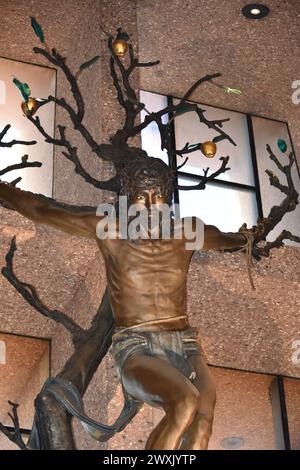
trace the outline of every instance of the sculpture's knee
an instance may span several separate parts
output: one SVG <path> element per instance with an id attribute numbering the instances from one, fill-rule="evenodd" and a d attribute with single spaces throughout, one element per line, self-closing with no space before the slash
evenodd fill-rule
<path id="1" fill-rule="evenodd" d="M 190 389 L 185 391 L 185 392 L 180 398 L 179 396 L 168 411 L 167 409 L 167 415 L 171 416 L 171 418 L 178 427 L 186 427 L 193 419 L 196 414 L 200 404 L 200 395 L 196 388 L 194 389 Z"/>

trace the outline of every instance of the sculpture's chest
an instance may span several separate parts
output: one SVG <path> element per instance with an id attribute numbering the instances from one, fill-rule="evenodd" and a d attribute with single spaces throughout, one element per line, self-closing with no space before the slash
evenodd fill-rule
<path id="1" fill-rule="evenodd" d="M 110 263 L 122 270 L 133 269 L 149 269 L 161 271 L 167 269 L 181 270 L 185 271 L 189 263 L 191 253 L 187 252 L 184 247 L 184 243 L 180 243 L 180 241 L 172 239 L 166 240 L 140 240 L 108 240 L 105 247 L 106 257 L 110 259 Z"/>

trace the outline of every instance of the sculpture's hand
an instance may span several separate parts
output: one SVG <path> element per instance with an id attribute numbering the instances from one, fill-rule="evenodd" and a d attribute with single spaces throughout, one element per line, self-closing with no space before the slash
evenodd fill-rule
<path id="1" fill-rule="evenodd" d="M 238 232 L 243 234 L 247 239 L 248 243 L 252 241 L 251 252 L 252 255 L 255 259 L 260 260 L 260 251 L 257 245 L 257 243 L 265 238 L 266 225 L 267 219 L 263 218 L 259 218 L 257 222 L 257 224 L 250 228 L 247 228 L 247 224 L 245 222 L 240 228 Z"/>
<path id="2" fill-rule="evenodd" d="M 255 242 L 261 241 L 265 238 L 267 225 L 269 222 L 269 220 L 265 218 L 259 218 L 257 221 L 257 225 L 255 225 L 251 228 L 247 229 L 247 224 L 245 223 L 240 227 L 239 232 L 243 233 L 244 232 L 252 233 L 254 241 Z"/>

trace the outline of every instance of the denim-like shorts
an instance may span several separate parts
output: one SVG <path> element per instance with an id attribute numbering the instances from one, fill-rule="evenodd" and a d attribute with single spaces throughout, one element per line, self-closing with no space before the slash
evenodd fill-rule
<path id="1" fill-rule="evenodd" d="M 188 359 L 191 355 L 198 354 L 204 355 L 201 345 L 198 340 L 198 333 L 196 328 L 190 327 L 180 331 L 174 330 L 146 331 L 135 329 L 127 330 L 121 327 L 115 328 L 113 337 L 112 350 L 119 380 L 122 382 L 122 369 L 127 359 L 136 354 L 143 354 L 156 357 L 166 361 L 176 368 L 192 381 L 196 378 L 196 374 Z"/>

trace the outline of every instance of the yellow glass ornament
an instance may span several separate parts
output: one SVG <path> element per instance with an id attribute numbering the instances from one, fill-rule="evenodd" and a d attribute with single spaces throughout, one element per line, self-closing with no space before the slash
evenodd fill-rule
<path id="1" fill-rule="evenodd" d="M 112 44 L 112 48 L 115 55 L 119 57 L 124 57 L 128 49 L 128 45 L 126 41 L 123 39 L 116 39 Z"/>
<path id="2" fill-rule="evenodd" d="M 38 101 L 34 98 L 29 96 L 28 101 L 26 101 L 22 102 L 21 105 L 22 110 L 26 116 L 33 116 L 37 110 L 38 108 Z"/>
<path id="3" fill-rule="evenodd" d="M 203 143 L 202 142 L 200 149 L 204 156 L 208 158 L 212 158 L 215 156 L 217 149 L 217 148 L 216 144 L 212 141 L 207 141 Z"/>

